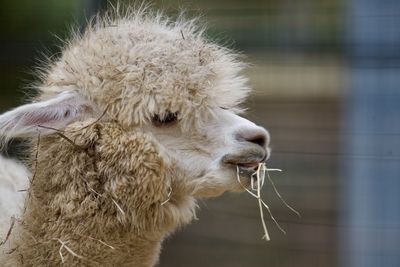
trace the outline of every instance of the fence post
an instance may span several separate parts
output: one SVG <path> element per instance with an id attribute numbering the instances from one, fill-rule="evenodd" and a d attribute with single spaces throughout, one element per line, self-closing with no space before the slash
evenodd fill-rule
<path id="1" fill-rule="evenodd" d="M 373 267 L 400 266 L 400 0 L 351 0 L 348 6 L 348 48 L 350 63 L 350 74 L 348 95 L 345 102 L 344 111 L 343 147 L 344 151 L 340 204 L 343 211 L 339 233 L 340 237 L 340 256 L 339 266 L 362 267 Z"/>

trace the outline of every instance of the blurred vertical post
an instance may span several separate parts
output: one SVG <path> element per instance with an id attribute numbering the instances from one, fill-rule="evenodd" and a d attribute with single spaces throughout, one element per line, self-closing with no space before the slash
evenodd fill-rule
<path id="1" fill-rule="evenodd" d="M 343 161 L 344 173 L 342 187 L 343 226 L 340 231 L 341 241 L 341 266 L 362 267 L 375 267 L 400 266 L 400 0 L 352 0 L 348 6 L 349 52 L 351 66 L 350 70 L 349 95 L 345 110 L 344 148 L 346 156 Z"/>

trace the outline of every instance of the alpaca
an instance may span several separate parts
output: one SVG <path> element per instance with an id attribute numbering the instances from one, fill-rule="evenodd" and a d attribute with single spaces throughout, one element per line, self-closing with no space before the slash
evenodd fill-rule
<path id="1" fill-rule="evenodd" d="M 269 157 L 269 135 L 265 129 L 239 116 L 241 104 L 250 91 L 241 72 L 245 66 L 233 52 L 206 39 L 196 20 L 170 19 L 161 14 L 142 9 L 123 14 L 115 11 L 94 20 L 83 34 L 75 34 L 64 48 L 61 57 L 50 64 L 41 75 L 42 81 L 37 89 L 39 93 L 32 103 L 21 106 L 0 116 L 0 134 L 4 143 L 13 138 L 22 137 L 30 140 L 31 158 L 30 163 L 31 175 L 25 204 L 0 255 L 0 266 L 53 266 L 63 263 L 69 266 L 154 266 L 158 260 L 162 241 L 179 227 L 189 223 L 195 218 L 196 200 L 218 196 L 227 191 L 244 191 L 236 179 L 236 167 L 240 168 L 245 186 L 250 184 L 252 174 L 259 164 Z"/>

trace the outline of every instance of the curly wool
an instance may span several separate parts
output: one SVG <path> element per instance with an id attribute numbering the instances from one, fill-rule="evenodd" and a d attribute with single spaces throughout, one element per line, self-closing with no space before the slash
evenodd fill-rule
<path id="1" fill-rule="evenodd" d="M 139 133 L 126 133 L 116 122 L 94 124 L 81 130 L 88 122 L 74 124 L 66 129 L 66 137 L 74 141 L 74 145 L 59 136 L 47 137 L 41 141 L 37 167 L 26 205 L 26 211 L 17 229 L 19 237 L 13 244 L 16 248 L 11 254 L 9 259 L 1 266 L 13 266 L 17 263 L 23 266 L 43 266 L 60 264 L 62 260 L 59 253 L 60 241 L 67 242 L 69 248 L 80 256 L 79 258 L 63 250 L 66 266 L 128 266 L 152 266 L 157 259 L 161 239 L 180 225 L 188 223 L 194 215 L 195 200 L 190 198 L 178 205 L 159 205 L 167 199 L 169 185 L 179 190 L 179 186 L 171 185 L 165 163 L 150 135 Z"/>
<path id="2" fill-rule="evenodd" d="M 209 107 L 216 106 L 227 108 L 234 107 L 246 97 L 249 90 L 246 84 L 246 79 L 239 74 L 244 66 L 231 51 L 205 40 L 202 30 L 198 29 L 195 20 L 187 21 L 181 19 L 171 21 L 160 14 L 154 14 L 145 10 L 130 12 L 123 16 L 116 14 L 100 17 L 81 35 L 77 34 L 66 46 L 62 56 L 43 76 L 44 83 L 40 90 L 42 99 L 65 90 L 76 90 L 102 108 L 109 106 L 110 113 L 123 125 L 127 127 L 143 124 L 151 119 L 154 114 L 164 115 L 167 111 L 174 112 L 179 110 L 183 128 L 196 126 L 206 119 Z"/>

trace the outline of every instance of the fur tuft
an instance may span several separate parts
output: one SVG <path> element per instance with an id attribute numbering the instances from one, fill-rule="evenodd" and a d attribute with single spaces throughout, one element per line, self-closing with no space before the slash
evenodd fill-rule
<path id="1" fill-rule="evenodd" d="M 83 33 L 75 32 L 64 48 L 62 56 L 54 62 L 43 76 L 43 85 L 39 88 L 40 94 L 39 98 L 46 97 L 62 92 L 65 86 L 73 86 L 82 95 L 103 109 L 109 104 L 109 113 L 126 127 L 142 125 L 150 121 L 154 114 L 161 115 L 166 112 L 180 110 L 180 118 L 183 128 L 189 129 L 199 126 L 213 107 L 234 108 L 242 102 L 249 92 L 246 79 L 240 74 L 245 66 L 232 51 L 207 40 L 204 36 L 204 27 L 200 27 L 197 19 L 188 19 L 182 14 L 174 21 L 160 12 L 154 12 L 143 5 L 136 9 L 123 9 L 118 6 L 102 15 L 97 16 L 89 22 L 89 26 Z"/>

